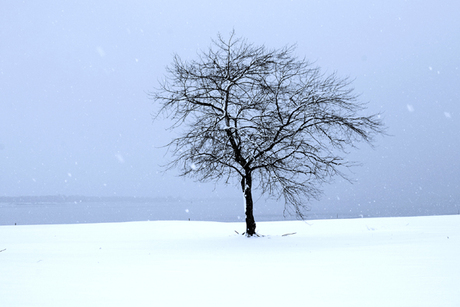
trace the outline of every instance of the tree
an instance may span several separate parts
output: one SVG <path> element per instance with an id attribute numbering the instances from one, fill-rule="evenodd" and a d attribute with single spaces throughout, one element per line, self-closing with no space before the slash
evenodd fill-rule
<path id="1" fill-rule="evenodd" d="M 171 128 L 186 126 L 181 135 L 171 141 L 167 146 L 172 151 L 173 157 L 167 168 L 179 167 L 182 175 L 195 178 L 199 181 L 224 181 L 228 183 L 234 178 L 238 178 L 246 204 L 246 236 L 256 235 L 252 193 L 255 181 L 263 194 L 277 198 L 284 197 L 286 210 L 303 217 L 307 201 L 320 195 L 322 183 L 329 182 L 336 175 L 345 176 L 340 169 L 353 164 L 344 160 L 342 156 L 360 140 L 371 144 L 375 135 L 383 133 L 383 125 L 378 114 L 366 116 L 360 114 L 366 107 L 353 92 L 348 78 L 339 78 L 335 73 L 328 75 L 322 73 L 308 61 L 294 57 L 295 46 L 272 50 L 251 44 L 232 33 L 227 41 L 220 34 L 208 50 L 200 52 L 197 60 L 183 61 L 175 54 L 172 64 L 167 69 L 167 77 L 151 95 L 152 99 L 160 104 L 158 115 L 162 114 L 174 120 Z"/>

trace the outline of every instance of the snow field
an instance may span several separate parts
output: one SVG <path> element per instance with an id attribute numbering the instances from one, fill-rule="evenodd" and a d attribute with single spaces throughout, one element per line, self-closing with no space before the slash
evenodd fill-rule
<path id="1" fill-rule="evenodd" d="M 265 237 L 249 238 L 235 234 L 244 230 L 244 223 L 168 221 L 90 224 L 14 226 L 0 226 L 0 306 L 278 306 L 290 304 L 315 306 L 460 306 L 460 216 L 443 216 L 301 221 L 258 222 L 258 231 Z"/>

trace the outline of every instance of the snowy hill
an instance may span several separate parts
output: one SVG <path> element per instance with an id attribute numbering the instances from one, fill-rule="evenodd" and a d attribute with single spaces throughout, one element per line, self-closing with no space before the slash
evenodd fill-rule
<path id="1" fill-rule="evenodd" d="M 458 261 L 460 254 L 460 215 L 444 216 L 329 220 L 269 222 L 258 223 L 259 238 L 247 238 L 235 233 L 244 230 L 244 223 L 168 221 L 92 224 L 8 226 L 0 226 L 0 306 L 284 306 L 292 304 L 310 306 L 460 306 L 459 282 L 460 268 Z"/>

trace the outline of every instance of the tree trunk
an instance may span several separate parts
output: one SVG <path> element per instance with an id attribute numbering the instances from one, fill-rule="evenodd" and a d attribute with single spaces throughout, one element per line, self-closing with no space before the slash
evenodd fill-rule
<path id="1" fill-rule="evenodd" d="M 246 234 L 248 237 L 256 234 L 255 229 L 256 229 L 256 225 L 253 213 L 253 208 L 252 189 L 251 191 L 252 185 L 252 177 L 250 171 L 245 174 L 247 175 L 242 178 L 241 183 L 244 197 L 245 201 L 246 226 Z"/>

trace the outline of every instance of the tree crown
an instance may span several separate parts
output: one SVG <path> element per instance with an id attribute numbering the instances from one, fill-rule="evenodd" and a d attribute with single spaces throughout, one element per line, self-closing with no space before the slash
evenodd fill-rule
<path id="1" fill-rule="evenodd" d="M 251 44 L 232 34 L 228 40 L 219 35 L 208 50 L 200 53 L 197 60 L 185 62 L 176 55 L 171 66 L 167 67 L 167 78 L 152 95 L 153 99 L 161 104 L 159 114 L 165 114 L 174 120 L 172 127 L 185 126 L 184 132 L 168 144 L 174 156 L 168 167 L 180 167 L 182 176 L 190 176 L 202 181 L 223 179 L 226 183 L 235 176 L 243 178 L 249 174 L 256 177 L 261 191 L 275 197 L 284 196 L 286 203 L 291 205 L 301 217 L 305 204 L 302 200 L 320 195 L 320 185 L 336 175 L 342 175 L 340 167 L 352 165 L 342 157 L 349 147 L 354 147 L 356 142 L 362 141 L 371 144 L 375 135 L 383 133 L 383 125 L 378 114 L 368 116 L 360 115 L 366 105 L 359 102 L 348 78 L 340 78 L 335 74 L 325 75 L 308 61 L 294 57 L 295 46 L 272 50 Z"/>

